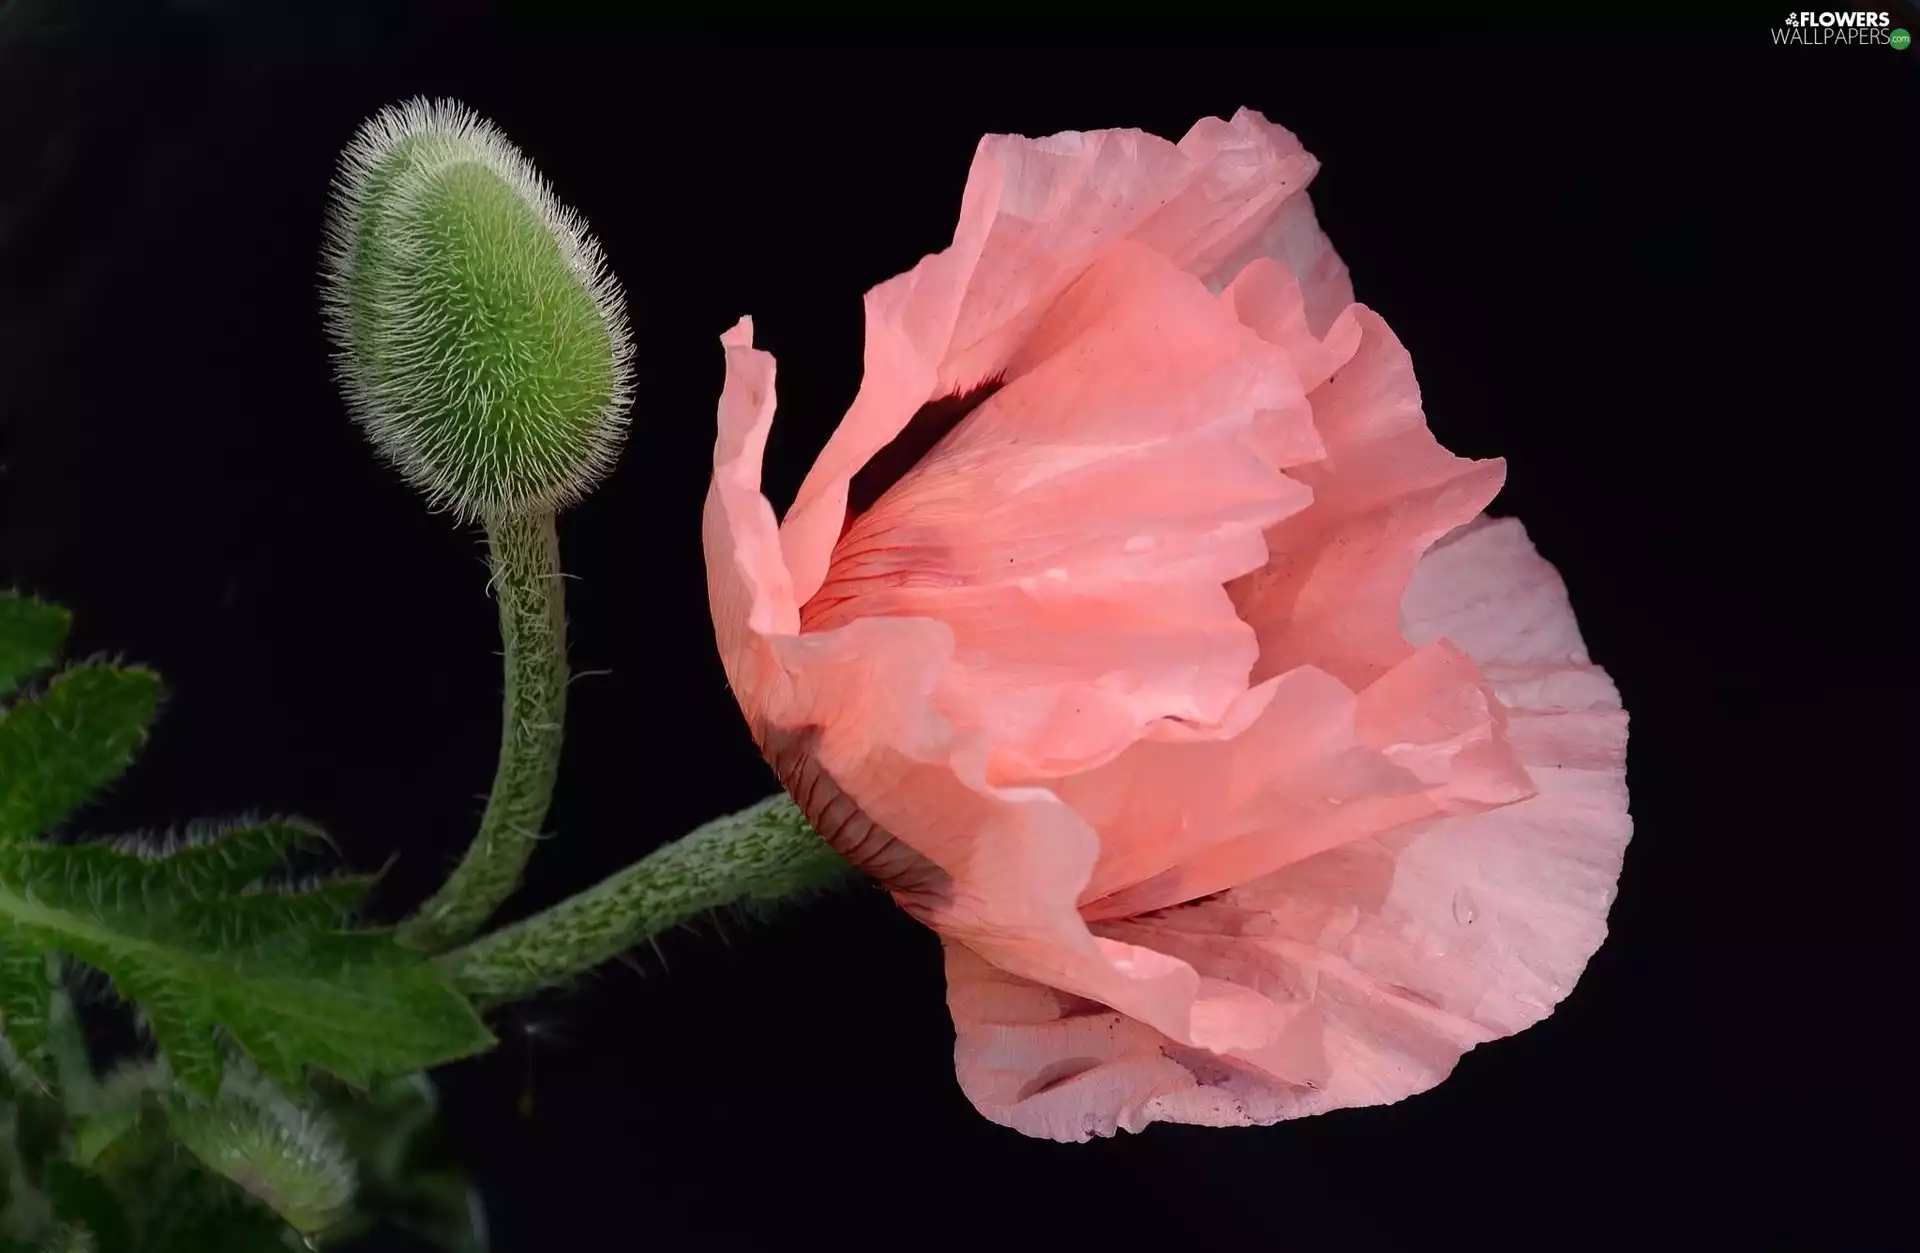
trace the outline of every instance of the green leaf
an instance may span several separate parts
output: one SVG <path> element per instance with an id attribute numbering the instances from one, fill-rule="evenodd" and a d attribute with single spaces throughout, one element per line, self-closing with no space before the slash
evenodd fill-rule
<path id="1" fill-rule="evenodd" d="M 50 1209 L 38 1186 L 43 1166 L 21 1142 L 23 1114 L 28 1107 L 0 1099 L 0 1253 L 6 1249 L 6 1237 L 25 1239 L 45 1225 Z"/>
<path id="2" fill-rule="evenodd" d="M 170 855 L 153 858 L 98 845 L 0 845 L 0 951 L 64 951 L 106 974 L 145 1014 L 177 1080 L 209 1099 L 218 1093 L 223 1068 L 222 1031 L 275 1082 L 298 1088 L 311 1065 L 361 1087 L 380 1076 L 417 1070 L 483 1050 L 493 1042 L 470 1005 L 437 968 L 381 931 L 345 929 L 368 881 L 348 878 L 299 889 L 264 888 L 235 896 L 219 894 L 199 863 L 182 869 Z"/>
<path id="3" fill-rule="evenodd" d="M 324 1108 L 300 1106 L 245 1067 L 230 1067 L 216 1099 L 212 1103 L 177 1095 L 168 1104 L 170 1125 L 178 1139 L 207 1167 L 234 1182 L 302 1233 L 312 1234 L 331 1226 L 349 1210 L 356 1188 L 356 1167 L 338 1127 Z"/>
<path id="4" fill-rule="evenodd" d="M 63 1113 L 54 1103 L 30 1094 L 12 1104 L 4 1134 L 10 1142 L 6 1150 L 36 1180 L 43 1171 L 46 1163 L 65 1151 L 66 1122 Z"/>
<path id="5" fill-rule="evenodd" d="M 47 1076 L 43 1058 L 49 1029 L 49 1016 L 54 987 L 45 953 L 29 947 L 0 944 L 0 1034 L 11 1050 L 14 1060 L 44 1086 Z"/>
<path id="6" fill-rule="evenodd" d="M 434 1086 L 426 1075 L 386 1080 L 363 1092 L 351 1092 L 329 1082 L 316 1086 L 359 1165 L 360 1185 L 353 1218 L 323 1233 L 323 1248 L 348 1250 L 378 1223 L 384 1222 L 411 1232 L 447 1253 L 487 1253 L 489 1245 L 483 1208 L 440 1123 Z"/>
<path id="7" fill-rule="evenodd" d="M 97 1253 L 134 1253 L 135 1245 L 126 1215 L 119 1201 L 101 1179 L 82 1168 L 66 1161 L 54 1161 L 48 1166 L 46 1190 L 57 1218 L 90 1234 Z"/>
<path id="8" fill-rule="evenodd" d="M 22 682 L 49 667 L 65 641 L 69 619 L 64 610 L 12 592 L 0 592 L 0 698 L 7 696 Z"/>
<path id="9" fill-rule="evenodd" d="M 327 844 L 327 838 L 316 826 L 298 819 L 282 818 L 263 821 L 206 828 L 163 855 L 169 873 L 186 890 L 198 894 L 222 891 L 238 892 L 253 886 L 263 877 L 282 867 L 290 853 L 300 848 Z"/>
<path id="10" fill-rule="evenodd" d="M 50 830 L 101 788 L 119 776 L 143 742 L 157 706 L 161 686 L 156 675 L 144 670 L 91 665 L 72 668 L 55 678 L 41 697 L 20 702 L 0 714 L 0 846 L 25 841 Z"/>
<path id="11" fill-rule="evenodd" d="M 83 1226 L 63 1223 L 54 1229 L 53 1234 L 41 1242 L 36 1253 L 100 1253 L 97 1242 L 91 1232 Z"/>
<path id="12" fill-rule="evenodd" d="M 344 927 L 361 904 L 373 881 L 367 876 L 341 876 L 298 891 L 264 890 L 223 898 L 185 902 L 179 911 L 177 919 L 225 950 L 261 945 L 288 936 L 306 932 L 326 932 Z"/>
<path id="13" fill-rule="evenodd" d="M 121 1137 L 94 1167 L 121 1203 L 131 1228 L 138 1236 L 140 1253 L 284 1253 L 302 1247 L 286 1224 L 230 1181 L 207 1170 L 193 1155 L 173 1140 L 164 1118 L 145 1120 L 137 1132 Z"/>
<path id="14" fill-rule="evenodd" d="M 111 1149 L 116 1142 L 135 1128 L 140 1114 L 137 1104 L 112 1107 L 98 1114 L 79 1119 L 74 1128 L 73 1158 L 77 1164 L 87 1165 Z"/>
<path id="15" fill-rule="evenodd" d="M 51 985 L 46 956 L 68 954 L 108 974 L 122 994 L 140 1006 L 178 1081 L 208 1099 L 218 1093 L 224 1068 L 223 1038 L 239 1045 L 273 1081 L 298 1088 L 314 1066 L 361 1086 L 384 1074 L 407 1073 L 488 1048 L 493 1041 L 464 997 L 439 970 L 383 932 L 349 928 L 370 881 L 348 877 L 296 889 L 259 886 L 294 847 L 325 838 L 309 824 L 286 820 L 232 827 L 153 854 L 101 844 L 46 844 L 34 842 L 122 772 L 144 739 L 160 698 L 159 678 L 144 670 L 95 665 L 72 668 L 54 679 L 43 693 L 0 712 L 0 1028 L 23 1064 L 44 1081 Z M 0 599 L 0 678 L 10 683 L 49 664 L 65 633 L 65 615 L 53 608 L 9 595 Z"/>

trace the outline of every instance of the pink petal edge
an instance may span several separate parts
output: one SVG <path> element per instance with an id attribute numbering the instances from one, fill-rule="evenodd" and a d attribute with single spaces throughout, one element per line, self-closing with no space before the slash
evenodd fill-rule
<path id="1" fill-rule="evenodd" d="M 1631 831 L 1625 776 L 1627 717 L 1610 680 L 1589 662 L 1559 575 L 1534 549 L 1517 519 L 1482 519 L 1456 530 L 1423 558 L 1402 603 L 1406 636 L 1418 645 L 1445 636 L 1480 664 L 1508 711 L 1509 735 L 1538 793 L 1529 800 L 1481 814 L 1443 820 L 1409 836 L 1344 844 L 1217 897 L 1095 930 L 1184 960 L 1198 972 L 1252 989 L 1295 1011 L 1292 1047 L 1270 1056 L 1197 1051 L 1122 1015 L 995 969 L 951 940 L 946 946 L 950 1005 L 957 1029 L 956 1066 L 962 1088 L 984 1115 L 1031 1135 L 1073 1141 L 1167 1121 L 1220 1125 L 1265 1124 L 1340 1108 L 1393 1102 L 1437 1085 L 1471 1046 L 1515 1033 L 1545 1018 L 1571 988 L 1605 936 L 1605 920 Z"/>

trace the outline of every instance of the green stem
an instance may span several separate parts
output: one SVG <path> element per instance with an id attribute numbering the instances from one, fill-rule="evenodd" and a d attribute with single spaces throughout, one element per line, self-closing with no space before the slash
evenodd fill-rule
<path id="1" fill-rule="evenodd" d="M 570 980 L 615 957 L 640 942 L 705 911 L 732 904 L 770 904 L 828 886 L 851 874 L 851 868 L 817 836 L 784 792 L 740 812 L 709 822 L 601 883 L 537 915 L 486 936 L 438 959 L 465 992 L 489 1004 L 512 1000 Z"/>
<path id="2" fill-rule="evenodd" d="M 439 953 L 472 935 L 516 888 L 550 806 L 561 751 L 568 672 L 565 650 L 566 620 L 554 514 L 544 513 L 491 519 L 488 524 L 492 586 L 499 605 L 505 672 L 505 693 L 501 748 L 492 790 L 477 836 L 446 884 L 400 928 L 400 940 L 414 947 Z"/>

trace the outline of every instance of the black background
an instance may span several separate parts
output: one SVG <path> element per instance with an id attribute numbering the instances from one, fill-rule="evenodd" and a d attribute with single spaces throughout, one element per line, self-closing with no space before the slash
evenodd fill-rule
<path id="1" fill-rule="evenodd" d="M 1634 713 L 1631 778 L 1637 824 L 1608 943 L 1548 1023 L 1470 1054 L 1440 1089 L 1398 1105 L 1242 1132 L 1168 1127 L 1081 1147 L 1032 1142 L 978 1119 L 953 1083 L 937 944 L 868 890 L 757 929 L 703 923 L 565 996 L 502 1019 L 499 1053 L 443 1072 L 451 1128 L 483 1186 L 501 1251 L 828 1242 L 854 1247 L 1182 1242 L 1238 1248 L 1571 1245 L 1631 1238 L 1703 1247 L 1856 1247 L 1874 1200 L 1845 1126 L 1851 1102 L 1890 1102 L 1899 1043 L 1863 964 L 1875 945 L 1862 882 L 1896 873 L 1905 666 L 1914 330 L 1920 50 L 1774 47 L 1770 8 L 1685 30 L 1655 22 L 1263 35 L 1236 28 L 1094 44 L 991 28 L 893 41 L 665 39 L 628 25 L 503 14 L 482 5 L 339 5 L 295 19 L 280 5 L 19 4 L 0 56 L 0 578 L 72 607 L 80 651 L 111 650 L 159 667 L 172 695 L 148 755 L 89 822 L 102 832 L 257 809 L 317 818 L 363 869 L 392 862 L 381 898 L 393 914 L 430 889 L 472 829 L 497 746 L 497 643 L 478 538 L 432 515 L 372 458 L 333 389 L 315 299 L 319 231 L 334 154 L 366 114 L 409 94 L 453 94 L 497 121 L 594 226 L 629 293 L 640 379 L 632 436 L 613 480 L 562 520 L 576 668 L 612 672 L 577 682 L 560 797 L 516 915 L 573 892 L 704 819 L 770 792 L 711 647 L 699 536 L 725 327 L 750 312 L 781 370 L 768 492 L 783 507 L 859 382 L 861 292 L 948 242 L 971 150 L 980 133 L 1135 125 L 1169 136 L 1245 103 L 1296 131 L 1325 165 L 1313 195 L 1359 291 L 1411 348 L 1436 434 L 1459 453 L 1510 459 L 1502 498 L 1569 581 L 1590 645 Z"/>

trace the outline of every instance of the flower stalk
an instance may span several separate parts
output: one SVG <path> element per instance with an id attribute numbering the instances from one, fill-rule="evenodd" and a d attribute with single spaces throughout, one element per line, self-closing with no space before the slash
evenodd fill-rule
<path id="1" fill-rule="evenodd" d="M 550 806 L 561 754 L 569 671 L 566 657 L 564 591 L 554 514 L 545 512 L 524 516 L 495 517 L 488 526 L 491 586 L 498 603 L 505 674 L 502 738 L 494 781 L 477 835 L 448 881 L 400 928 L 400 939 L 414 947 L 438 953 L 470 937 L 517 888 Z"/>
<path id="2" fill-rule="evenodd" d="M 737 813 L 711 821 L 598 884 L 541 913 L 487 935 L 438 958 L 462 990 L 483 1004 L 499 1004 L 568 982 L 642 942 L 707 911 L 728 906 L 766 907 L 829 888 L 851 877 L 852 868 L 815 833 L 789 797 L 782 792 Z"/>

